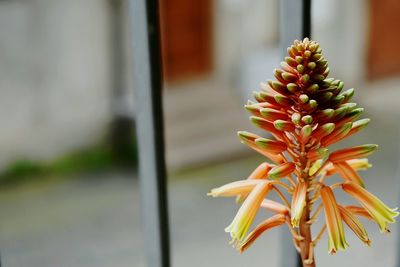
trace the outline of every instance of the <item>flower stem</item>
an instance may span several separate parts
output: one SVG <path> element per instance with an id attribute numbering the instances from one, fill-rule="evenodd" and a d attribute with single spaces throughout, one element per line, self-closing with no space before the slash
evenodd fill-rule
<path id="1" fill-rule="evenodd" d="M 309 192 L 307 192 L 306 197 L 306 203 L 300 222 L 299 227 L 299 231 L 300 235 L 304 238 L 299 244 L 300 250 L 300 254 L 303 266 L 304 267 L 316 267 L 315 262 L 313 250 L 314 246 L 312 241 L 311 226 L 309 222 L 310 218 L 310 214 L 313 203 L 312 204 L 310 200 Z M 300 156 L 300 160 L 301 176 L 302 180 L 306 183 L 307 189 L 311 184 L 312 180 L 309 180 L 313 178 L 308 175 L 308 171 L 306 169 L 309 164 L 309 160 L 307 159 L 306 154 L 303 147 L 302 152 L 303 152 Z"/>
<path id="2" fill-rule="evenodd" d="M 315 261 L 314 256 L 311 250 L 313 248 L 311 230 L 311 225 L 307 223 L 309 221 L 310 217 L 310 213 L 308 197 L 307 195 L 307 203 L 304 209 L 304 211 L 299 225 L 300 235 L 305 238 L 300 243 L 300 253 L 302 261 L 303 267 L 315 267 Z"/>

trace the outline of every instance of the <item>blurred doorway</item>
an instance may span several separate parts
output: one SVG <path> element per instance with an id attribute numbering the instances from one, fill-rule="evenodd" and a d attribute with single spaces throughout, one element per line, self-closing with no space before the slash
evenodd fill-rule
<path id="1" fill-rule="evenodd" d="M 375 0 L 370 0 L 370 30 L 368 54 L 368 60 L 367 71 L 369 79 L 377 79 L 391 76 L 396 74 L 400 74 L 400 55 L 398 52 L 398 45 L 400 42 L 400 35 L 395 32 L 400 28 L 400 19 L 399 15 L 400 11 L 400 1 L 396 0 L 389 0 L 385 1 Z"/>
<path id="2" fill-rule="evenodd" d="M 211 0 L 199 0 L 195 1 L 179 0 L 160 0 L 161 13 L 162 48 L 163 52 L 164 70 L 165 79 L 168 81 L 180 80 L 185 78 L 207 74 L 211 70 L 212 60 L 212 5 Z"/>

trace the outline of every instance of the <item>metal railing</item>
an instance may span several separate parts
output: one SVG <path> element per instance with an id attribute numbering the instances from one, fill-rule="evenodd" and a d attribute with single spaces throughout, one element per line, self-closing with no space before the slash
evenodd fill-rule
<path id="1" fill-rule="evenodd" d="M 159 8 L 157 0 L 129 0 L 129 13 L 132 37 L 133 59 L 133 79 L 136 96 L 136 115 L 137 135 L 139 147 L 139 171 L 144 222 L 144 227 L 147 267 L 170 267 L 170 261 L 169 234 L 168 223 L 166 177 L 166 170 L 164 154 L 163 120 L 162 99 L 162 84 L 159 23 Z M 281 43 L 282 53 L 286 54 L 286 49 L 294 39 L 301 39 L 305 37 L 310 37 L 311 27 L 311 0 L 281 0 L 281 37 Z M 282 260 L 282 266 L 300 266 L 297 254 L 292 245 L 289 238 L 285 238 L 283 245 L 285 256 Z M 288 257 L 288 251 L 292 251 L 292 257 Z"/>
<path id="2" fill-rule="evenodd" d="M 166 171 L 164 149 L 162 94 L 162 78 L 160 46 L 159 15 L 158 0 L 129 0 L 129 14 L 132 38 L 133 74 L 133 84 L 136 95 L 136 114 L 137 136 L 139 156 L 139 169 L 140 185 L 143 213 L 146 250 L 146 259 L 149 267 L 168 267 L 170 263 L 169 234 L 168 223 L 166 177 Z"/>

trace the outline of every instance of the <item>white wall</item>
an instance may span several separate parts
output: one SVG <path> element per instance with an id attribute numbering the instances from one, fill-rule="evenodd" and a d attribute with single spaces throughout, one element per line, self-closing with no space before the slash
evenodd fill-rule
<path id="1" fill-rule="evenodd" d="M 95 0 L 47 0 L 32 0 L 30 1 L 8 1 L 0 3 L 0 118 L 1 125 L 0 136 L 0 165 L 4 165 L 7 161 L 23 156 L 39 158 L 48 158 L 97 141 L 104 135 L 110 119 L 110 92 L 109 61 L 110 57 L 107 2 Z"/>
<path id="2" fill-rule="evenodd" d="M 330 75 L 345 82 L 345 87 L 352 87 L 361 83 L 365 77 L 366 69 L 366 58 L 368 21 L 368 1 L 364 0 L 319 0 L 313 2 L 312 16 L 313 20 L 313 38 L 320 43 L 324 53 L 329 62 L 331 73 Z"/>
<path id="3" fill-rule="evenodd" d="M 224 82 L 229 82 L 237 75 L 243 60 L 253 53 L 278 44 L 278 23 L 279 19 L 278 14 L 278 2 L 275 0 L 219 0 L 215 1 L 214 30 L 215 58 L 216 76 Z"/>

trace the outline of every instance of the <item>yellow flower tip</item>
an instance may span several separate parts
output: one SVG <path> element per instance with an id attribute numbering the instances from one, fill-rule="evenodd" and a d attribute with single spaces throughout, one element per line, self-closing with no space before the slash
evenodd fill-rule
<path id="1" fill-rule="evenodd" d="M 342 184 L 342 189 L 351 196 L 359 202 L 370 215 L 374 221 L 378 224 L 381 232 L 386 233 L 389 231 L 388 226 L 389 223 L 394 223 L 396 219 L 393 219 L 399 215 L 397 208 L 392 209 L 387 206 L 380 200 L 375 196 L 365 189 L 358 185 L 354 183 L 350 182 L 345 182 L 347 183 Z"/>
<path id="2" fill-rule="evenodd" d="M 323 159 L 319 159 L 314 162 L 309 170 L 309 175 L 311 176 L 315 174 L 320 168 L 324 162 L 324 160 Z"/>
<path id="3" fill-rule="evenodd" d="M 372 167 L 372 164 L 370 164 L 367 158 L 360 158 L 362 159 L 358 159 L 348 160 L 347 163 L 355 170 L 365 170 Z"/>
<path id="4" fill-rule="evenodd" d="M 242 204 L 246 197 L 247 196 L 242 195 L 238 195 L 235 200 L 235 203 L 238 204 Z"/>
<path id="5" fill-rule="evenodd" d="M 322 203 L 325 211 L 325 217 L 328 233 L 328 253 L 334 254 L 338 249 L 345 250 L 348 246 L 348 245 L 345 239 L 344 230 L 342 220 L 338 206 L 335 197 L 331 188 L 327 186 L 323 185 L 320 191 Z"/>
<path id="6" fill-rule="evenodd" d="M 260 207 L 262 202 L 267 194 L 271 190 L 272 186 L 268 181 L 261 180 L 251 191 L 247 198 L 246 198 L 232 222 L 229 226 L 225 228 L 225 231 L 229 233 L 234 241 L 239 241 L 243 240 L 255 217 Z"/>
<path id="7" fill-rule="evenodd" d="M 257 138 L 259 138 L 259 136 L 255 134 L 245 131 L 238 131 L 237 133 L 238 137 L 242 140 L 241 141 L 246 143 L 251 142 L 255 142 L 253 141 Z"/>

